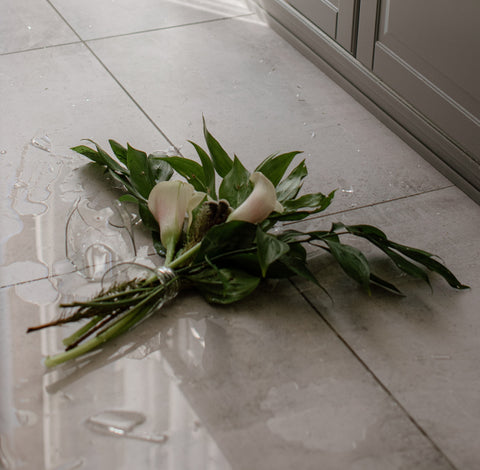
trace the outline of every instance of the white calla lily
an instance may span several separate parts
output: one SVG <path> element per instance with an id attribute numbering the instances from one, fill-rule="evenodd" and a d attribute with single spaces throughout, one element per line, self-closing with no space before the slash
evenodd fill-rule
<path id="1" fill-rule="evenodd" d="M 148 207 L 152 214 L 159 224 L 160 232 L 160 238 L 163 245 L 167 249 L 165 264 L 168 265 L 172 260 L 175 252 L 175 248 L 181 234 L 186 215 L 188 214 L 190 224 L 192 210 L 204 199 L 205 194 L 195 191 L 194 187 L 188 183 L 180 181 L 164 181 L 158 183 L 151 191 L 148 198 Z"/>
<path id="2" fill-rule="evenodd" d="M 253 191 L 241 205 L 232 212 L 227 221 L 238 220 L 254 223 L 259 223 L 266 219 L 272 212 L 283 212 L 283 207 L 277 200 L 275 187 L 272 183 L 266 176 L 259 172 L 255 172 L 250 176 L 250 180 L 254 185 Z"/>

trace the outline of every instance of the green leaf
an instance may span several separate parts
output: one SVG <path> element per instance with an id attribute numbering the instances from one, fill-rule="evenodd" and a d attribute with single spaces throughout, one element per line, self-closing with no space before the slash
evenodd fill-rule
<path id="1" fill-rule="evenodd" d="M 158 222 L 155 219 L 148 208 L 147 204 L 145 203 L 139 203 L 139 214 L 145 227 L 152 231 L 153 232 L 158 232 L 159 230 Z"/>
<path id="2" fill-rule="evenodd" d="M 390 242 L 390 246 L 404 255 L 423 265 L 430 270 L 437 273 L 445 279 L 451 287 L 458 289 L 468 289 L 469 286 L 462 284 L 447 267 L 431 257 L 434 256 L 427 252 L 392 242 Z"/>
<path id="3" fill-rule="evenodd" d="M 192 160 L 183 157 L 173 156 L 171 157 L 161 157 L 164 161 L 171 165 L 173 169 L 187 180 L 197 191 L 206 192 L 208 188 L 205 183 L 205 177 L 203 168 L 200 164 Z"/>
<path id="4" fill-rule="evenodd" d="M 232 168 L 225 177 L 224 177 L 219 189 L 219 198 L 227 200 L 232 208 L 237 208 L 248 196 L 251 192 L 253 187 L 249 180 L 250 174 L 244 167 L 238 158 L 235 156 Z"/>
<path id="5" fill-rule="evenodd" d="M 346 226 L 342 223 L 336 223 L 334 227 L 343 228 L 356 236 L 360 236 L 365 238 L 374 237 L 380 239 L 387 239 L 385 233 L 376 227 L 369 225 L 352 225 Z"/>
<path id="6" fill-rule="evenodd" d="M 323 240 L 328 246 L 332 254 L 347 275 L 355 280 L 370 294 L 370 268 L 367 260 L 361 251 L 356 248 L 349 245 L 342 244 L 339 242 L 329 238 L 324 238 Z"/>
<path id="7" fill-rule="evenodd" d="M 172 177 L 173 173 L 173 169 L 168 162 L 164 161 L 162 157 L 158 157 L 150 153 L 147 158 L 150 179 L 152 186 L 151 190 L 158 182 L 167 181 Z"/>
<path id="8" fill-rule="evenodd" d="M 333 191 L 327 196 L 323 195 L 322 193 L 310 194 L 305 195 L 297 199 L 284 202 L 284 211 L 279 214 L 274 214 L 269 217 L 269 220 L 282 221 L 297 221 L 324 210 L 329 206 L 334 196 L 335 191 Z"/>
<path id="9" fill-rule="evenodd" d="M 422 269 L 418 266 L 386 246 L 378 244 L 376 244 L 395 264 L 398 268 L 413 277 L 424 280 L 430 286 L 430 281 L 427 273 Z"/>
<path id="10" fill-rule="evenodd" d="M 130 179 L 132 184 L 141 195 L 143 198 L 148 198 L 150 191 L 153 187 L 152 184 L 149 166 L 147 156 L 145 152 L 136 149 L 128 145 L 127 150 L 127 166 L 130 172 Z"/>
<path id="11" fill-rule="evenodd" d="M 164 257 L 166 254 L 166 250 L 162 243 L 161 243 L 159 231 L 153 231 L 151 233 L 152 236 L 153 246 L 157 253 L 159 255 Z M 158 226 L 157 229 L 158 230 Z"/>
<path id="12" fill-rule="evenodd" d="M 232 167 L 233 162 L 226 152 L 222 147 L 218 141 L 210 134 L 206 126 L 205 120 L 203 117 L 203 127 L 205 139 L 213 162 L 214 167 L 217 173 L 223 178 L 228 174 Z"/>
<path id="13" fill-rule="evenodd" d="M 80 146 L 73 147 L 70 149 L 88 158 L 94 162 L 99 164 L 103 166 L 105 163 L 102 157 L 98 153 L 98 152 L 84 145 L 80 145 Z"/>
<path id="14" fill-rule="evenodd" d="M 323 208 L 327 202 L 329 202 L 330 195 L 326 196 L 321 193 L 316 193 L 312 194 L 308 194 L 296 199 L 287 201 L 284 204 L 284 209 L 287 211 L 303 209 L 307 208 L 311 208 L 316 209 L 320 207 Z"/>
<path id="15" fill-rule="evenodd" d="M 316 278 L 308 268 L 306 260 L 306 252 L 303 246 L 299 243 L 290 245 L 290 250 L 281 257 L 276 263 L 272 264 L 271 268 L 276 269 L 278 263 L 279 264 L 285 266 L 290 271 L 289 277 L 293 275 L 298 275 L 322 288 L 326 292 L 324 288 L 320 284 Z M 270 275 L 270 269 L 268 273 Z"/>
<path id="16" fill-rule="evenodd" d="M 287 253 L 290 249 L 288 244 L 271 235 L 266 233 L 259 227 L 257 227 L 256 236 L 257 250 L 257 254 L 262 274 L 265 278 L 268 267 L 274 262 Z"/>
<path id="17" fill-rule="evenodd" d="M 259 277 L 253 276 L 241 270 L 224 268 L 219 269 L 212 265 L 210 267 L 195 275 L 187 276 L 187 280 L 191 281 L 209 303 L 224 304 L 228 304 L 239 301 L 253 292 L 257 287 L 260 281 Z"/>
<path id="18" fill-rule="evenodd" d="M 118 160 L 125 165 L 127 165 L 127 149 L 120 144 L 114 140 L 110 139 L 109 142 L 111 148 Z"/>
<path id="19" fill-rule="evenodd" d="M 263 173 L 272 183 L 276 187 L 280 182 L 293 159 L 297 155 L 302 152 L 297 151 L 293 151 L 279 155 L 273 155 L 268 157 L 254 170 Z"/>
<path id="20" fill-rule="evenodd" d="M 196 257 L 196 261 L 201 261 L 206 257 L 212 260 L 216 257 L 220 256 L 224 256 L 229 253 L 253 247 L 253 243 L 256 235 L 256 225 L 247 222 L 239 221 L 232 221 L 227 223 L 222 224 L 212 227 L 204 238 Z"/>
<path id="21" fill-rule="evenodd" d="M 97 150 L 98 155 L 101 160 L 104 163 L 100 163 L 115 171 L 122 173 L 125 173 L 126 171 L 118 162 L 110 157 L 107 152 L 104 151 L 97 143 L 90 139 L 84 139 L 94 144 Z"/>
<path id="22" fill-rule="evenodd" d="M 293 199 L 297 197 L 298 193 L 302 186 L 304 178 L 309 174 L 306 167 L 305 160 L 304 160 L 289 174 L 290 175 L 278 184 L 276 191 L 277 195 L 277 199 L 282 203 L 289 200 Z"/>
<path id="23" fill-rule="evenodd" d="M 427 273 L 420 268 L 397 253 L 396 251 L 442 276 L 447 281 L 449 285 L 457 289 L 466 289 L 470 287 L 462 284 L 446 266 L 431 257 L 435 255 L 425 251 L 396 243 L 387 239 L 386 235 L 378 228 L 368 225 L 356 225 L 354 226 L 344 226 L 351 234 L 365 238 L 382 250 L 389 256 L 400 269 L 414 277 L 422 279 L 430 284 Z"/>
<path id="24" fill-rule="evenodd" d="M 115 180 L 124 185 L 125 188 L 128 192 L 141 201 L 146 202 L 146 200 L 131 183 L 131 180 L 125 175 L 124 174 L 120 174 L 110 169 L 108 171 L 111 177 Z"/>
<path id="25" fill-rule="evenodd" d="M 370 283 L 378 286 L 388 291 L 401 296 L 405 295 L 394 285 L 388 282 L 372 273 L 370 273 Z"/>
<path id="26" fill-rule="evenodd" d="M 125 194 L 121 196 L 117 199 L 121 202 L 137 203 L 138 205 L 139 201 L 138 198 L 130 194 Z"/>
<path id="27" fill-rule="evenodd" d="M 207 193 L 214 199 L 216 199 L 215 178 L 215 172 L 213 164 L 211 159 L 207 153 L 200 146 L 193 142 L 189 141 L 194 147 L 201 161 L 203 169 L 205 180 L 205 185 L 207 188 Z"/>

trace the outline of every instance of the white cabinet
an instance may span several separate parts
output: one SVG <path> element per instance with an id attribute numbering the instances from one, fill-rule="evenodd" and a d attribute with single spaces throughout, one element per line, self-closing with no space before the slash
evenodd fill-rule
<path id="1" fill-rule="evenodd" d="M 475 199 L 480 201 L 480 0 L 256 0 L 270 15 L 272 25 L 310 58 L 359 99 L 445 174 Z"/>

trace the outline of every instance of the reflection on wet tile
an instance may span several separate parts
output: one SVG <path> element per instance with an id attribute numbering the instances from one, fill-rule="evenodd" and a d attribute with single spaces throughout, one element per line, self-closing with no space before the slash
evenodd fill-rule
<path id="1" fill-rule="evenodd" d="M 126 144 L 125 139 L 148 151 L 166 149 L 170 145 L 147 120 L 91 55 L 80 44 L 58 48 L 10 55 L 0 57 L 1 68 L 5 71 L 0 77 L 2 96 L 1 141 L 5 146 L 5 153 L 0 155 L 2 174 L 0 181 L 0 266 L 8 266 L 14 263 L 27 261 L 42 264 L 48 268 L 50 274 L 56 272 L 55 266 L 66 258 L 65 226 L 76 200 L 82 197 L 99 210 L 112 204 L 120 193 L 106 184 L 102 171 L 88 164 L 88 160 L 68 149 L 81 143 L 82 138 L 93 137 L 103 145 L 109 137 Z M 134 239 L 137 251 L 147 244 L 151 246 L 149 235 L 136 226 L 138 236 Z M 34 279 L 26 269 L 22 278 L 16 278 L 15 282 Z M 88 74 L 82 77 L 76 72 L 80 69 L 88 69 Z M 111 113 L 129 117 L 112 120 Z M 1 285 L 12 284 L 7 278 Z"/>
<path id="2" fill-rule="evenodd" d="M 8 307 L 8 328 L 3 332 L 9 353 L 0 357 L 1 369 L 7 373 L 2 403 L 17 411 L 1 432 L 13 459 L 13 469 L 28 464 L 41 455 L 47 469 L 82 460 L 86 468 L 130 468 L 135 463 L 143 468 L 204 469 L 254 468 L 265 469 L 318 468 L 319 460 L 331 469 L 359 468 L 380 468 L 384 462 L 394 462 L 387 468 L 448 469 L 449 465 L 340 341 L 316 316 L 287 282 L 260 289 L 256 298 L 227 308 L 213 308 L 194 295 L 187 295 L 164 307 L 162 311 L 131 332 L 87 357 L 44 372 L 39 356 L 58 352 L 62 338 L 71 332 L 71 327 L 46 330 L 25 336 L 26 327 L 57 315 L 56 307 L 25 302 L 12 289 L 0 289 L 4 305 Z M 77 274 L 62 276 L 84 296 L 94 289 L 94 284 Z M 29 442 L 28 451 L 19 444 Z"/>
<path id="3" fill-rule="evenodd" d="M 137 0 L 134 4 L 127 0 L 117 0 L 110 2 L 99 2 L 95 0 L 84 0 L 80 10 L 74 0 L 51 1 L 83 39 L 89 39 L 137 32 L 161 28 L 169 28 L 198 22 L 250 13 L 245 0 Z"/>
<path id="4" fill-rule="evenodd" d="M 2 330 L 2 345 L 7 344 L 9 354 L 1 355 L 0 368 L 3 374 L 1 408 L 2 422 L 0 433 L 2 444 L 2 461 L 8 461 L 8 468 L 56 468 L 102 468 L 128 469 L 135 465 L 145 469 L 168 468 L 204 468 L 226 470 L 231 468 L 200 417 L 181 388 L 181 382 L 160 350 L 164 347 L 162 336 L 174 327 L 175 319 L 159 319 L 158 330 L 152 333 L 151 328 L 146 328 L 87 361 L 78 361 L 72 369 L 70 365 L 45 373 L 39 360 L 41 353 L 53 353 L 59 346 L 59 341 L 67 329 L 63 328 L 25 337 L 25 326 L 55 312 L 44 307 L 26 303 L 16 296 L 13 289 L 0 289 L 4 305 L 11 305 L 10 327 L 6 331 Z M 146 335 L 159 338 L 162 345 L 138 356 L 134 350 L 142 347 Z M 180 333 L 175 339 L 175 347 L 182 348 L 184 338 Z M 72 273 L 79 285 L 86 282 L 82 277 Z M 10 420 L 5 420 L 7 410 L 13 410 Z M 19 311 L 23 312 L 20 319 L 14 314 Z M 28 448 L 21 442 L 29 442 Z"/>

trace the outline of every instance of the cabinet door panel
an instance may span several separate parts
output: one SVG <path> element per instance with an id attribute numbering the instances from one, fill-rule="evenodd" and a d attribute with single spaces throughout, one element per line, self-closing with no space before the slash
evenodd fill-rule
<path id="1" fill-rule="evenodd" d="M 338 0 L 334 1 L 322 0 L 288 0 L 288 3 L 297 9 L 301 13 L 326 33 L 334 40 L 336 36 L 336 31 L 338 8 Z"/>
<path id="2" fill-rule="evenodd" d="M 476 161 L 480 161 L 480 64 L 478 52 L 480 48 L 480 2 L 476 0 L 421 0 L 382 0 L 378 39 L 375 46 L 374 65 L 373 69 L 375 74 L 413 105 L 469 153 Z"/>
<path id="3" fill-rule="evenodd" d="M 337 25 L 336 40 L 343 48 L 352 53 L 354 52 L 356 40 L 356 10 L 357 0 L 339 0 L 338 10 Z"/>

